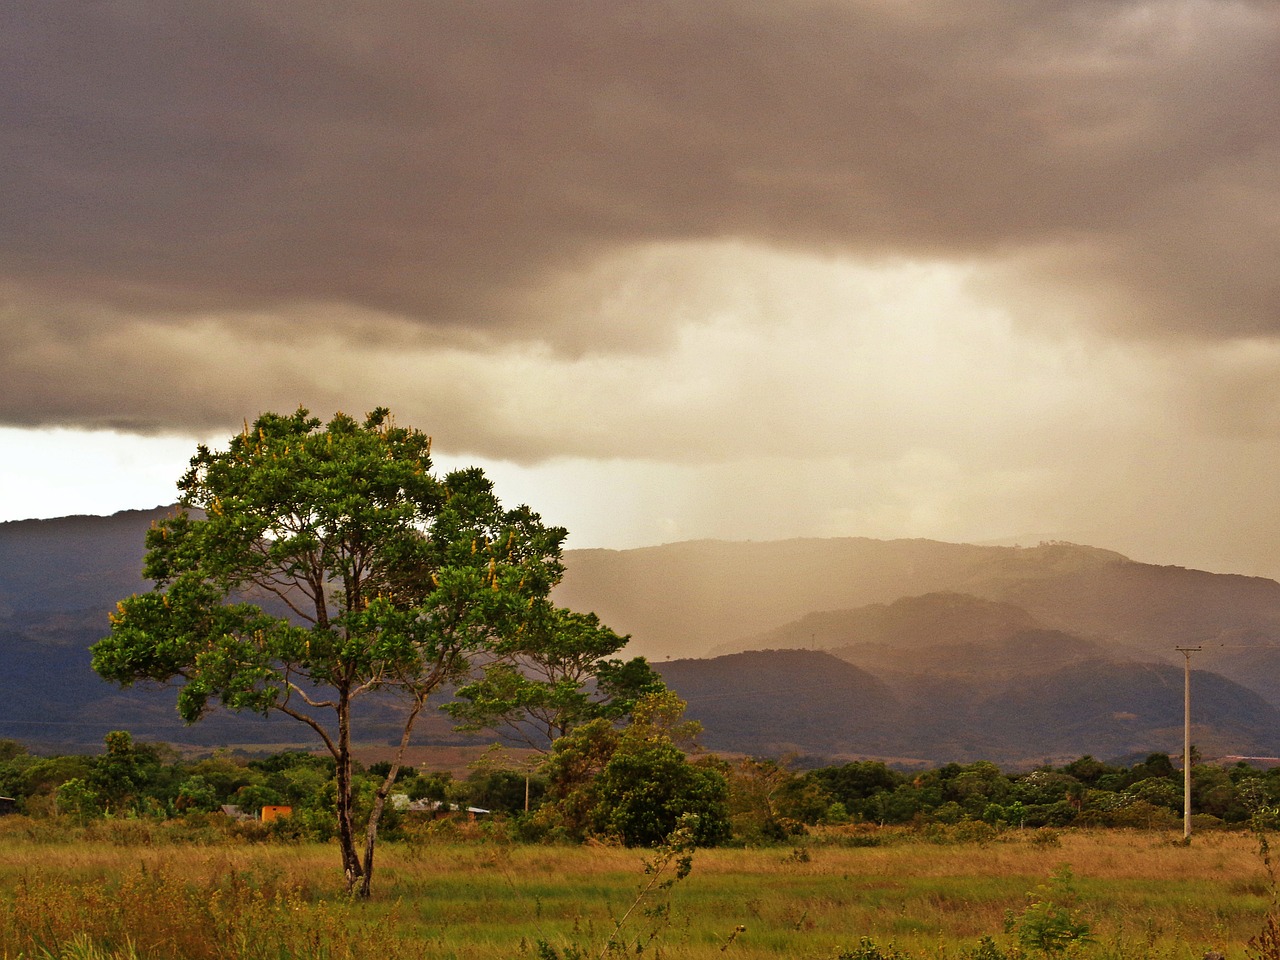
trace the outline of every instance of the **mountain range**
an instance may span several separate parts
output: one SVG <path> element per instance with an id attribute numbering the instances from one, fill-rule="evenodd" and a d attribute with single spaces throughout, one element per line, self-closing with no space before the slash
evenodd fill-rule
<path id="1" fill-rule="evenodd" d="M 704 726 L 703 744 L 718 751 L 801 758 L 806 764 L 875 757 L 906 767 L 985 759 L 1012 767 L 1067 760 L 1087 753 L 1113 761 L 1182 749 L 1184 647 L 1193 647 L 1193 738 L 1204 757 L 1280 755 L 1280 582 L 1140 563 L 1109 550 L 1057 542 L 1028 547 L 995 547 L 913 540 L 842 538 L 753 542 L 695 541 L 631 550 L 569 550 L 557 603 L 591 612 L 630 638 L 628 654 L 647 656 Z M 140 576 L 145 529 L 167 509 L 0 524 L 0 734 L 45 749 L 93 749 L 107 730 L 125 728 L 145 738 L 196 746 L 231 744 L 276 748 L 309 743 L 292 722 L 222 714 L 184 728 L 173 711 L 173 691 L 119 690 L 100 681 L 89 667 L 88 647 L 104 633 L 115 600 L 148 587 Z M 423 733 L 432 742 L 464 742 L 437 716 Z M 392 728 L 375 716 L 366 721 L 365 736 L 384 743 Z"/>

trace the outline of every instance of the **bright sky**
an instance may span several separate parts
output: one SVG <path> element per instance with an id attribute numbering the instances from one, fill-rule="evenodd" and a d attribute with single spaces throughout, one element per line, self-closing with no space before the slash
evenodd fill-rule
<path id="1" fill-rule="evenodd" d="M 1280 125 L 1280 8 L 1269 2 L 930 3 L 695 0 L 669 8 L 506 0 L 479 7 L 415 0 L 321 8 L 254 0 L 179 9 L 170 4 L 14 0 L 0 17 L 0 520 L 102 512 L 167 503 L 197 441 L 219 444 L 263 410 L 363 413 L 381 404 L 433 436 L 440 465 L 484 465 L 504 495 L 571 529 L 570 547 L 627 547 L 699 537 L 742 539 L 848 535 L 1013 543 L 1062 538 L 1119 550 L 1141 560 L 1280 577 L 1280 447 Z"/>

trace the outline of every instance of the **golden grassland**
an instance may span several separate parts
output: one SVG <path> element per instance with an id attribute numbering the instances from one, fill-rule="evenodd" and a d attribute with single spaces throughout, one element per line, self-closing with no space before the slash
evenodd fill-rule
<path id="1" fill-rule="evenodd" d="M 518 845 L 496 837 L 430 836 L 380 849 L 372 901 L 352 903 L 343 896 L 336 847 L 317 844 L 177 843 L 154 831 L 125 824 L 67 839 L 12 825 L 0 828 L 0 958 L 29 958 L 301 958 L 564 958 L 603 956 L 611 936 L 629 953 L 674 958 L 832 958 L 856 948 L 864 936 L 911 956 L 961 958 L 988 935 L 1007 952 L 1014 943 L 1004 931 L 1006 915 L 1026 909 L 1028 893 L 1066 863 L 1074 874 L 1079 908 L 1092 926 L 1093 940 L 1078 955 L 1102 958 L 1201 958 L 1209 949 L 1240 959 L 1272 906 L 1272 884 L 1255 836 L 1248 833 L 1205 833 L 1183 846 L 1180 834 L 1132 831 L 1013 831 L 962 842 L 954 836 L 923 837 L 906 831 L 826 832 L 799 840 L 804 847 L 697 850 L 689 877 L 641 898 L 647 853 L 623 848 Z"/>

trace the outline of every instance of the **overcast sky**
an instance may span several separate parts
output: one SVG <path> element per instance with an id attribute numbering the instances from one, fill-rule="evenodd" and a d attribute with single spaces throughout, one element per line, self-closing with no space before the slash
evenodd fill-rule
<path id="1" fill-rule="evenodd" d="M 478 462 L 497 478 L 500 493 L 571 529 L 570 547 L 627 547 L 702 537 L 741 539 L 851 535 L 979 542 L 1066 539 L 1117 549 L 1141 560 L 1280 577 L 1280 3 L 1225 0 L 969 0 L 680 0 L 666 4 L 607 0 L 218 0 L 5 0 L 0 26 L 0 519 L 94 513 L 166 503 L 197 439 L 219 444 L 263 410 L 362 413 L 381 404 L 432 435 L 442 464 Z"/>

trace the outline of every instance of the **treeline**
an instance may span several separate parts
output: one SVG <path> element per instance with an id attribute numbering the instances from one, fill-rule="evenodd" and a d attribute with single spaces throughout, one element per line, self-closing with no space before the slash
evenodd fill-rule
<path id="1" fill-rule="evenodd" d="M 620 729 L 601 722 L 563 738 L 545 759 L 520 766 L 485 757 L 464 778 L 406 768 L 399 774 L 382 833 L 387 840 L 407 836 L 425 822 L 474 819 L 503 824 L 509 835 L 532 842 L 610 839 L 638 846 L 662 841 L 677 821 L 692 814 L 700 844 L 788 842 L 820 824 L 949 825 L 980 822 L 995 827 L 1101 826 L 1170 829 L 1179 826 L 1183 810 L 1182 773 L 1167 754 L 1155 753 L 1127 768 L 1084 756 L 1065 765 L 1007 774 L 990 762 L 951 764 L 922 773 L 905 773 L 873 760 L 801 771 L 776 761 L 686 754 L 679 748 L 680 728 L 649 719 Z M 10 799 L 12 812 L 85 824 L 98 819 L 207 819 L 229 805 L 252 817 L 265 806 L 289 806 L 293 813 L 264 832 L 284 838 L 326 840 L 334 836 L 335 767 L 332 759 L 294 750 L 256 758 L 224 752 L 188 760 L 166 745 L 137 742 L 125 731 L 108 734 L 102 754 L 38 756 L 14 740 L 0 740 L 0 796 Z M 1239 824 L 1280 808 L 1280 770 L 1196 763 L 1192 778 L 1192 809 L 1197 828 Z M 366 816 L 387 769 L 378 763 L 356 771 L 357 810 Z"/>

